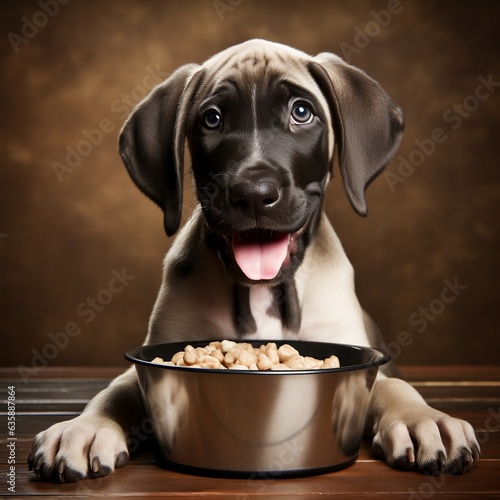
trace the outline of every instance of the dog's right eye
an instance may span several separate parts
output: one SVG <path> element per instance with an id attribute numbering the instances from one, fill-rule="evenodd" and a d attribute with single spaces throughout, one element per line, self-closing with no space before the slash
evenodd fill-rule
<path id="1" fill-rule="evenodd" d="M 314 118 L 314 116 L 309 106 L 305 103 L 299 102 L 293 106 L 291 113 L 291 118 L 293 123 L 297 125 L 303 125 L 308 124 L 312 122 Z"/>
<path id="2" fill-rule="evenodd" d="M 222 118 L 221 114 L 218 110 L 212 109 L 205 113 L 203 122 L 206 128 L 211 129 L 215 129 L 219 128 L 222 124 Z"/>

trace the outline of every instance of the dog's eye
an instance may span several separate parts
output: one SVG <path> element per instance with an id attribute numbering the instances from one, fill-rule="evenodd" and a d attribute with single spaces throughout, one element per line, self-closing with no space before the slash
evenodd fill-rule
<path id="1" fill-rule="evenodd" d="M 291 113 L 291 118 L 293 123 L 300 125 L 311 123 L 314 117 L 314 116 L 310 108 L 306 104 L 302 103 L 298 103 L 293 106 Z"/>
<path id="2" fill-rule="evenodd" d="M 210 129 L 216 129 L 220 127 L 222 123 L 222 118 L 221 114 L 218 110 L 212 109 L 205 113 L 203 122 L 206 127 Z"/>

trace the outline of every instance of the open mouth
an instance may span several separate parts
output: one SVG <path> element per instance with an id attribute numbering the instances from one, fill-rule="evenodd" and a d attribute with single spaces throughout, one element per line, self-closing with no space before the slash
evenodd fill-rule
<path id="1" fill-rule="evenodd" d="M 299 230 L 292 233 L 288 233 L 258 229 L 240 232 L 231 236 L 231 245 L 235 261 L 246 277 L 254 281 L 274 279 L 278 274 L 282 268 L 286 266 L 290 263 L 292 256 L 296 254 L 298 249 L 297 241 L 303 234 L 307 225 L 307 221 Z"/>

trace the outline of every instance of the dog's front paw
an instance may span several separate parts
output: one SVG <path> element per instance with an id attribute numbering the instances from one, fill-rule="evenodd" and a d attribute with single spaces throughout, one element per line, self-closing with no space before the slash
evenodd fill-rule
<path id="1" fill-rule="evenodd" d="M 58 423 L 35 436 L 28 459 L 29 468 L 35 472 L 37 476 L 45 480 L 52 480 L 64 482 L 74 482 L 87 477 L 100 477 L 108 475 L 116 468 L 124 466 L 128 460 L 129 455 L 127 449 L 125 433 L 117 423 L 111 420 L 96 416 L 82 414 L 74 419 Z"/>
<path id="2" fill-rule="evenodd" d="M 452 417 L 428 406 L 424 403 L 410 405 L 404 411 L 385 414 L 381 418 L 373 440 L 372 449 L 375 455 L 386 460 L 389 464 L 397 468 L 409 470 L 414 469 L 427 474 L 434 474 L 441 472 L 452 474 L 461 474 L 471 469 L 474 461 L 479 459 L 480 449 L 472 426 L 466 421 Z"/>

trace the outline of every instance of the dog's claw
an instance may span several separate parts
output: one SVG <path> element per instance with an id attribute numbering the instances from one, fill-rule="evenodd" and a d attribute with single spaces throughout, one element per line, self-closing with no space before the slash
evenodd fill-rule
<path id="1" fill-rule="evenodd" d="M 61 461 L 60 461 L 56 468 L 57 475 L 61 483 L 65 483 L 64 471 L 65 469 L 64 463 Z"/>
<path id="2" fill-rule="evenodd" d="M 119 454 L 116 459 L 115 464 L 115 468 L 121 468 L 125 466 L 129 459 L 129 453 L 124 451 L 120 453 Z"/>
<path id="3" fill-rule="evenodd" d="M 86 475 L 70 467 L 64 466 L 64 463 L 62 466 L 62 470 L 59 471 L 59 478 L 62 483 L 71 483 L 76 482 L 84 478 Z"/>
<path id="4" fill-rule="evenodd" d="M 472 468 L 474 459 L 471 451 L 463 447 L 459 456 L 453 460 L 444 468 L 444 472 L 450 474 L 457 475 L 462 474 L 468 471 Z"/>
<path id="5" fill-rule="evenodd" d="M 474 444 L 472 447 L 472 452 L 473 460 L 476 461 L 480 459 L 480 449 L 479 445 Z"/>
<path id="6" fill-rule="evenodd" d="M 442 471 L 445 465 L 446 461 L 446 457 L 443 451 L 439 450 L 435 459 L 427 461 L 421 464 L 418 468 L 419 471 L 425 474 L 430 475 L 436 475 Z"/>
<path id="7" fill-rule="evenodd" d="M 32 467 L 34 471 L 37 476 L 38 477 L 42 479 L 45 477 L 45 468 L 43 463 L 43 459 L 42 455 L 37 457 L 36 456 Z"/>
<path id="8" fill-rule="evenodd" d="M 92 461 L 91 467 L 92 471 L 92 477 L 103 477 L 108 475 L 113 471 L 112 467 L 104 465 L 102 465 L 98 457 L 94 457 Z"/>
<path id="9" fill-rule="evenodd" d="M 415 456 L 414 451 L 410 446 L 405 450 L 405 454 L 396 459 L 394 463 L 394 467 L 398 469 L 405 470 L 410 470 L 414 468 L 415 462 Z"/>

